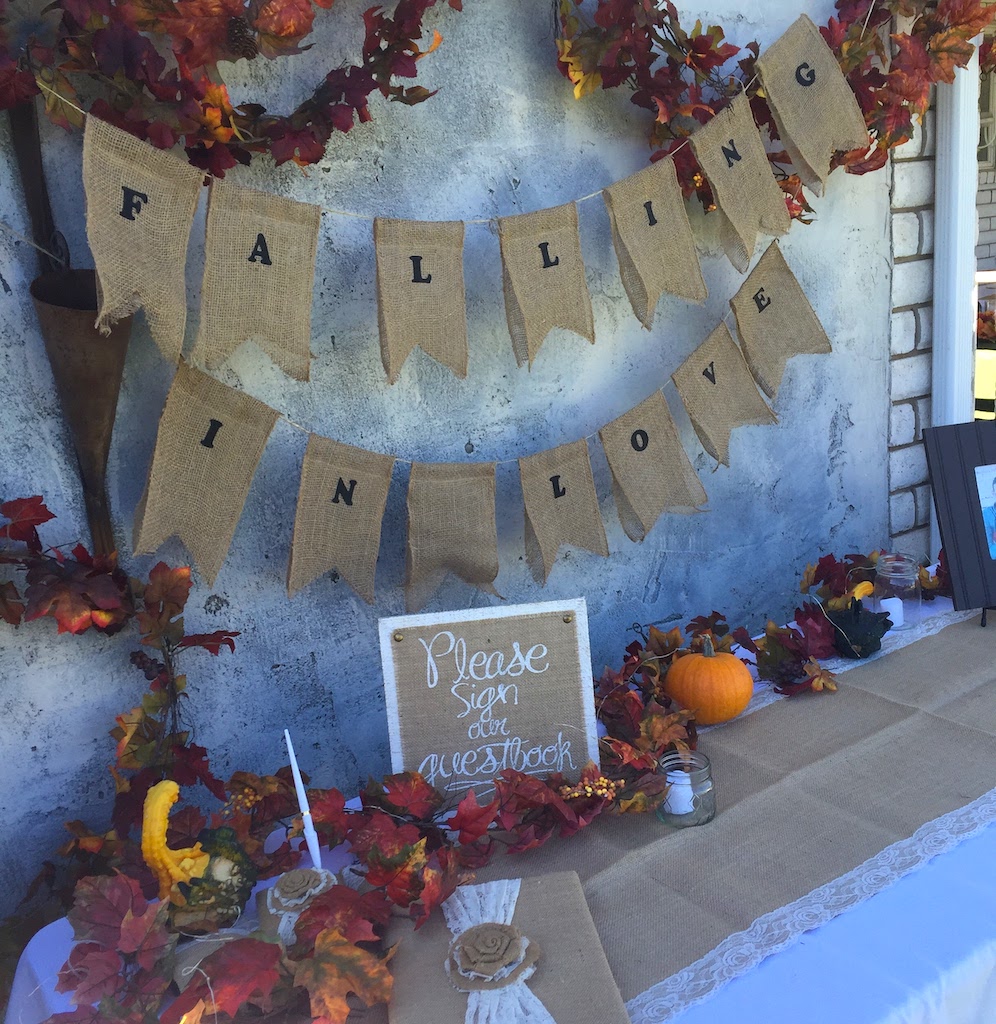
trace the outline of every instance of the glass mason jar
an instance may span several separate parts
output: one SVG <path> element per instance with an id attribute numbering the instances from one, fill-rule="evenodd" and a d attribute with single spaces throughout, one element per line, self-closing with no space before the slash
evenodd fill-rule
<path id="1" fill-rule="evenodd" d="M 871 604 L 873 611 L 888 613 L 895 630 L 908 629 L 920 620 L 921 606 L 921 589 L 919 577 L 919 564 L 911 555 L 900 553 L 880 554 L 877 565 Z"/>
<path id="2" fill-rule="evenodd" d="M 677 827 L 705 824 L 714 818 L 716 811 L 715 794 L 709 758 L 697 751 L 682 752 L 673 751 L 663 754 L 658 763 L 658 771 L 665 776 L 668 786 L 663 802 L 659 806 L 656 813 L 659 819 L 666 824 Z"/>

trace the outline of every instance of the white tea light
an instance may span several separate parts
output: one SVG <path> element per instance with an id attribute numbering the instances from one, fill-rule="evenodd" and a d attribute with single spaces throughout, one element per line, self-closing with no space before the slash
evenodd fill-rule
<path id="1" fill-rule="evenodd" d="M 892 628 L 901 628 L 904 624 L 903 601 L 899 598 L 884 598 L 879 601 L 880 610 L 887 613 L 892 623 Z"/>
<path id="2" fill-rule="evenodd" d="M 289 732 L 286 728 L 284 733 L 299 806 L 302 815 L 305 840 L 315 869 L 322 872 L 321 854 L 318 837 L 314 827 L 310 810 L 300 771 Z"/>
<path id="3" fill-rule="evenodd" d="M 668 771 L 665 776 L 669 787 L 666 793 L 663 808 L 666 813 L 679 815 L 691 813 L 694 809 L 694 797 L 690 774 L 684 770 Z"/>

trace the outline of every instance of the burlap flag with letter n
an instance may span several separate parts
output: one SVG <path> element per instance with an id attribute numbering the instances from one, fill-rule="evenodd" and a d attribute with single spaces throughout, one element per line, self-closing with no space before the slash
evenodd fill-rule
<path id="1" fill-rule="evenodd" d="M 468 361 L 465 288 L 463 270 L 464 226 L 462 222 L 425 222 L 376 218 L 374 224 L 377 277 L 378 317 L 382 360 L 390 382 L 395 383 L 405 361 L 416 346 L 452 370 L 458 378 L 466 378 Z"/>
<path id="2" fill-rule="evenodd" d="M 381 535 L 381 527 L 395 460 L 390 456 L 375 453 L 310 434 L 303 462 L 288 576 L 288 591 L 291 595 L 324 573 L 334 570 L 369 604 L 375 600 L 374 580 Z"/>
<path id="3" fill-rule="evenodd" d="M 741 94 L 690 137 L 691 145 L 712 189 L 722 221 L 722 239 L 724 248 L 733 265 L 741 272 L 747 271 L 755 247 L 757 235 L 761 230 L 771 235 L 780 235 L 789 231 L 790 221 L 783 193 L 774 177 L 747 98 Z"/>
<path id="4" fill-rule="evenodd" d="M 599 434 L 613 476 L 613 490 L 622 525 L 630 540 L 642 541 L 665 509 L 690 513 L 706 502 L 707 495 L 680 442 L 677 430 L 663 395 L 658 390 L 639 405 L 602 428 Z"/>
<path id="5" fill-rule="evenodd" d="M 804 292 L 785 260 L 777 243 L 772 243 L 730 303 L 734 311 L 746 361 L 757 383 L 772 400 L 776 397 L 788 358 L 797 354 L 821 354 L 831 352 L 831 344 Z"/>
<path id="6" fill-rule="evenodd" d="M 135 518 L 134 553 L 152 552 L 174 534 L 184 543 L 207 584 L 212 584 L 225 560 L 258 463 L 277 418 L 277 413 L 254 397 L 226 386 L 180 361 L 162 416 L 146 487 Z"/>
<path id="7" fill-rule="evenodd" d="M 776 423 L 777 419 L 760 394 L 741 353 L 725 323 L 721 323 L 675 372 L 672 377 L 698 436 L 706 451 L 721 464 L 729 465 L 729 440 L 733 427 L 749 424 L 763 425 Z"/>
<path id="8" fill-rule="evenodd" d="M 757 69 L 782 142 L 803 183 L 819 192 L 830 172 L 831 159 L 836 152 L 868 148 L 870 141 L 863 114 L 854 94 L 843 74 L 836 58 L 816 26 L 806 15 L 802 15 L 757 61 Z"/>
<path id="9" fill-rule="evenodd" d="M 507 322 L 517 363 L 531 366 L 546 336 L 556 327 L 568 329 L 593 343 L 595 339 L 592 307 L 582 258 L 576 206 L 571 203 L 531 213 L 500 218 L 498 222 L 503 270 L 503 285 Z"/>
<path id="10" fill-rule="evenodd" d="M 309 380 L 310 370 L 311 311 L 316 257 L 321 212 L 319 207 L 241 187 L 216 178 L 212 183 L 207 218 L 205 265 L 202 287 L 200 328 L 193 356 L 209 368 L 217 367 L 245 341 L 252 339 L 282 370 L 297 380 Z"/>
<path id="11" fill-rule="evenodd" d="M 171 363 L 180 358 L 186 321 L 185 263 L 190 231 L 204 175 L 172 152 L 160 150 L 90 115 L 86 122 L 83 151 L 83 181 L 86 200 L 86 228 L 98 279 L 99 311 L 96 326 L 105 334 L 113 323 L 143 307 L 156 345 Z"/>

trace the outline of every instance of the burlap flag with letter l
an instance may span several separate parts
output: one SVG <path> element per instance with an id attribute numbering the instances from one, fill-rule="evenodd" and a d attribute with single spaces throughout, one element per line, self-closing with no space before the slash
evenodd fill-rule
<path id="1" fill-rule="evenodd" d="M 395 461 L 393 457 L 364 450 L 311 434 L 304 455 L 288 575 L 288 594 L 292 595 L 322 574 L 334 570 L 366 601 L 372 604 L 375 598 L 374 580 L 381 535 L 381 527 Z"/>
<path id="2" fill-rule="evenodd" d="M 174 534 L 185 544 L 206 583 L 212 584 L 225 560 L 257 465 L 279 414 L 255 398 L 221 383 L 180 361 L 161 419 L 146 487 L 135 518 L 134 553 L 152 552 Z"/>
<path id="3" fill-rule="evenodd" d="M 498 223 L 503 271 L 503 285 L 507 323 L 518 365 L 532 364 L 546 336 L 555 327 L 567 328 L 594 344 L 595 339 L 592 306 L 587 286 L 579 236 L 577 210 L 574 202 L 532 213 L 499 218 Z"/>
<path id="4" fill-rule="evenodd" d="M 761 231 L 771 235 L 781 235 L 788 231 L 791 224 L 783 193 L 772 173 L 765 149 L 753 119 L 748 98 L 741 94 L 690 137 L 691 145 L 713 192 L 722 220 L 722 242 L 729 259 L 739 271 L 746 272 L 755 248 L 757 234 Z"/>
<path id="5" fill-rule="evenodd" d="M 831 352 L 830 341 L 802 289 L 776 243 L 771 244 L 730 303 L 735 315 L 746 361 L 754 378 L 771 400 L 776 397 L 788 358 L 797 354 L 823 354 Z"/>
<path id="6" fill-rule="evenodd" d="M 741 353 L 725 323 L 721 323 L 675 372 L 672 377 L 698 436 L 706 451 L 721 464 L 729 465 L 729 442 L 732 428 L 748 424 L 768 425 L 778 421 L 760 394 Z"/>
<path id="7" fill-rule="evenodd" d="M 294 379 L 307 381 L 310 374 L 311 311 L 321 208 L 214 179 L 211 186 L 207 218 L 205 265 L 202 287 L 200 328 L 193 357 L 209 368 L 217 367 L 246 340 L 254 340 L 276 365 Z"/>
<path id="8" fill-rule="evenodd" d="M 99 297 L 98 328 L 106 334 L 112 324 L 144 307 L 153 339 L 166 359 L 176 363 L 183 345 L 186 318 L 185 263 L 190 231 L 204 175 L 172 152 L 161 150 L 91 115 L 86 120 L 83 150 L 83 182 L 86 199 L 86 227 L 97 275 Z"/>
<path id="9" fill-rule="evenodd" d="M 396 381 L 403 365 L 416 346 L 453 371 L 458 378 L 466 378 L 468 361 L 465 288 L 463 270 L 464 223 L 460 222 L 426 222 L 378 218 L 374 220 L 379 329 L 382 360 L 390 382 Z"/>
<path id="10" fill-rule="evenodd" d="M 637 406 L 601 429 L 599 435 L 613 476 L 613 491 L 622 526 L 630 540 L 642 541 L 665 509 L 691 513 L 707 501 L 707 495 L 680 442 L 677 430 L 662 393 L 658 391 Z"/>

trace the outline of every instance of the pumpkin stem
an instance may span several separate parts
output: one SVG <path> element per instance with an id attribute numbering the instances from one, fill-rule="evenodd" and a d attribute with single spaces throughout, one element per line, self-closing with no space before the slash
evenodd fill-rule
<path id="1" fill-rule="evenodd" d="M 707 633 L 703 635 L 703 655 L 706 657 L 715 657 L 715 650 L 711 635 Z"/>

